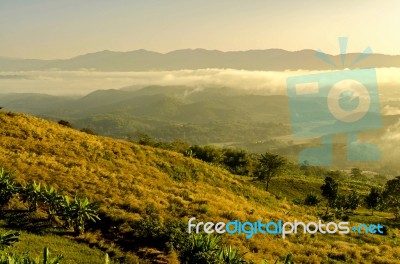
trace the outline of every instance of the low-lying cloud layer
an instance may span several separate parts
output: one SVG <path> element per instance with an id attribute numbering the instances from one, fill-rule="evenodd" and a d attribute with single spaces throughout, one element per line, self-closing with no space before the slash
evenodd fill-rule
<path id="1" fill-rule="evenodd" d="M 136 86 L 140 87 L 148 85 L 175 85 L 228 87 L 249 90 L 264 94 L 285 94 L 286 80 L 289 77 L 324 72 L 298 70 L 300 71 L 283 71 L 279 72 L 267 71 L 254 71 L 227 69 L 203 69 L 199 70 L 160 71 L 140 72 L 116 72 L 78 71 L 38 71 L 16 72 L 0 72 L 0 93 L 45 93 L 55 95 L 83 95 L 95 90 L 104 89 L 116 89 L 127 86 Z M 377 69 L 378 78 L 380 85 L 385 86 L 386 84 L 395 85 L 400 84 L 400 68 L 384 68 L 382 69 Z"/>

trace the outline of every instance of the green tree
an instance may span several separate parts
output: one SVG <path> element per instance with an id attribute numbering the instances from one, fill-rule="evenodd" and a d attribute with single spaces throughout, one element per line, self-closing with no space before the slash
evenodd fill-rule
<path id="1" fill-rule="evenodd" d="M 327 178 L 326 176 L 324 183 L 320 188 L 322 191 L 322 196 L 326 198 L 327 200 L 327 213 L 328 211 L 328 207 L 334 207 L 336 200 L 338 197 L 338 184 L 333 178 L 328 176 Z"/>
<path id="2" fill-rule="evenodd" d="M 384 202 L 384 206 L 390 211 L 394 214 L 396 221 L 399 217 L 400 211 L 400 176 L 397 176 L 397 177 L 391 180 L 387 181 L 382 195 Z"/>
<path id="3" fill-rule="evenodd" d="M 259 164 L 256 173 L 259 179 L 265 181 L 266 183 L 266 189 L 268 192 L 270 182 L 272 178 L 280 174 L 283 169 L 287 163 L 286 159 L 278 155 L 267 152 L 264 154 L 260 155 L 259 160 Z"/>
<path id="4" fill-rule="evenodd" d="M 346 198 L 345 210 L 346 209 L 353 211 L 357 209 L 360 205 L 361 203 L 361 199 L 359 195 L 358 195 L 356 191 L 352 191 Z"/>
<path id="5" fill-rule="evenodd" d="M 371 215 L 375 214 L 374 213 L 374 210 L 376 210 L 380 204 L 381 200 L 381 194 L 378 188 L 372 187 L 369 194 L 365 197 L 365 201 L 367 208 L 371 210 Z"/>

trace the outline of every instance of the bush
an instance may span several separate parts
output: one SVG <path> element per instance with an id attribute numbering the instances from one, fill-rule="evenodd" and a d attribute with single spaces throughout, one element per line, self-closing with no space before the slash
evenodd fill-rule
<path id="1" fill-rule="evenodd" d="M 57 122 L 59 123 L 58 124 L 66 127 L 73 128 L 73 127 L 70 123 L 70 122 L 65 120 L 61 120 Z"/>
<path id="2" fill-rule="evenodd" d="M 304 201 L 304 204 L 310 206 L 314 206 L 319 204 L 320 202 L 319 198 L 314 193 L 310 193 L 309 195 L 308 193 Z"/>
<path id="3" fill-rule="evenodd" d="M 180 250 L 189 243 L 189 236 L 187 233 L 187 223 L 178 220 L 176 221 L 168 221 L 167 223 L 163 223 L 155 217 L 147 217 L 149 218 L 142 219 L 135 222 L 130 226 L 132 231 L 123 234 L 127 239 L 132 240 L 137 243 L 143 246 L 149 246 L 157 248 L 161 250 L 165 250 L 169 251 Z"/>
<path id="4" fill-rule="evenodd" d="M 97 133 L 93 130 L 89 128 L 83 128 L 79 131 L 86 133 L 87 134 L 93 135 L 97 135 Z"/>
<path id="5" fill-rule="evenodd" d="M 217 164 L 221 163 L 223 158 L 223 152 L 219 149 L 215 147 L 211 146 L 202 146 L 194 145 L 190 147 L 188 151 L 196 158 L 202 160 L 206 162 Z"/>
<path id="6" fill-rule="evenodd" d="M 190 242 L 186 246 L 180 253 L 179 258 L 181 263 L 193 263 L 202 264 L 223 263 L 219 256 L 218 257 L 219 244 L 221 241 L 221 237 L 219 236 L 197 234 L 191 236 Z"/>

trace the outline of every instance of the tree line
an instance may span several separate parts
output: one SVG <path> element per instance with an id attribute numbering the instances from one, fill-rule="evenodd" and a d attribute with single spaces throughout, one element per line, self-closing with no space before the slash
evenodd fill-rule
<path id="1" fill-rule="evenodd" d="M 326 200 L 326 210 L 325 217 L 329 216 L 329 208 L 335 209 L 335 217 L 346 218 L 348 217 L 347 213 L 355 210 L 363 204 L 371 211 L 371 215 L 373 215 L 375 211 L 386 211 L 394 213 L 395 220 L 398 220 L 400 215 L 400 175 L 386 182 L 385 186 L 383 188 L 371 187 L 368 195 L 363 198 L 354 190 L 347 195 L 339 192 L 339 183 L 332 177 L 329 176 L 325 178 L 323 185 L 320 188 L 323 196 Z M 317 195 L 313 193 L 309 193 L 306 197 L 303 204 L 312 206 L 320 203 L 321 202 Z"/>

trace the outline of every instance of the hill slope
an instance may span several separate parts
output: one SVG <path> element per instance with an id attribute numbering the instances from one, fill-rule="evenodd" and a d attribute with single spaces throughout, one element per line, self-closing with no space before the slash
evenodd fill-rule
<path id="1" fill-rule="evenodd" d="M 145 248 L 159 248 L 154 239 L 137 237 L 141 221 L 151 219 L 166 224 L 178 221 L 184 226 L 189 218 L 195 216 L 198 220 L 225 221 L 234 220 L 249 221 L 288 220 L 317 221 L 315 208 L 303 208 L 285 200 L 278 200 L 270 194 L 230 174 L 225 170 L 176 153 L 137 145 L 124 141 L 90 135 L 47 121 L 26 115 L 0 112 L 0 166 L 15 170 L 17 179 L 21 181 L 34 180 L 53 185 L 58 189 L 70 194 L 86 194 L 93 200 L 99 201 L 102 219 L 98 225 L 92 227 L 93 233 L 117 245 L 125 250 L 139 254 Z M 328 236 L 317 235 L 313 236 L 299 234 L 285 239 L 270 235 L 257 235 L 249 240 L 244 239 L 244 235 L 224 236 L 224 241 L 238 247 L 247 254 L 247 258 L 259 262 L 263 257 L 272 260 L 292 252 L 297 263 L 317 263 L 331 259 L 340 259 L 344 261 L 394 263 L 400 259 L 400 250 L 395 247 L 395 240 L 389 237 L 379 237 L 371 235 L 345 236 L 334 235 Z M 394 236 L 399 235 L 396 229 Z"/>

